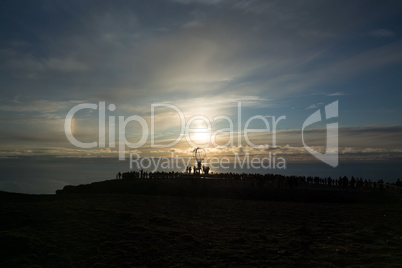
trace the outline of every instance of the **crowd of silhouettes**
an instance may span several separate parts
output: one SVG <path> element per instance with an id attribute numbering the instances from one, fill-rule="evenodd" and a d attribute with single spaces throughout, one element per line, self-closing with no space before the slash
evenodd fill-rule
<path id="1" fill-rule="evenodd" d="M 246 185 L 261 187 L 267 186 L 275 188 L 286 188 L 290 189 L 297 188 L 311 188 L 328 189 L 351 190 L 358 190 L 374 188 L 381 189 L 393 187 L 402 189 L 402 182 L 399 178 L 395 183 L 386 183 L 381 179 L 377 181 L 373 181 L 369 179 L 351 177 L 349 178 L 345 176 L 337 178 L 325 177 L 326 178 L 307 176 L 288 176 L 277 174 L 240 173 L 216 173 L 209 175 L 209 167 L 203 166 L 202 169 L 203 174 L 195 167 L 187 167 L 184 172 L 177 172 L 173 171 L 167 172 L 162 171 L 148 172 L 143 170 L 137 171 L 123 172 L 125 173 L 118 172 L 115 179 L 173 179 L 186 177 L 205 178 L 211 178 L 229 180 L 240 180 Z"/>

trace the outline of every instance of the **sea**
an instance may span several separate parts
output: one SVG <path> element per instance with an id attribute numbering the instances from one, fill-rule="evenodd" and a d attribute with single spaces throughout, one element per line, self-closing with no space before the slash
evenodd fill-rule
<path id="1" fill-rule="evenodd" d="M 108 180 L 116 178 L 117 173 L 135 170 L 139 169 L 133 165 L 131 170 L 129 160 L 124 161 L 120 161 L 114 158 L 62 158 L 20 157 L 18 158 L 6 158 L 0 159 L 0 191 L 34 194 L 54 194 L 56 190 L 61 189 L 67 185 L 73 185 L 86 184 L 98 181 Z M 402 164 L 399 162 L 369 162 L 365 163 L 359 162 L 340 162 L 336 168 L 332 167 L 320 162 L 309 163 L 303 162 L 287 162 L 285 168 L 250 168 L 240 167 L 239 165 L 223 169 L 214 169 L 210 172 L 259 173 L 264 174 L 269 173 L 287 175 L 308 176 L 329 177 L 336 178 L 345 176 L 350 177 L 352 176 L 375 181 L 382 179 L 386 182 L 395 182 L 398 178 L 402 179 Z M 173 165 L 170 167 L 164 168 L 163 171 L 177 171 L 181 172 L 185 170 L 184 165 L 178 167 Z M 150 160 L 150 164 L 143 171 L 156 171 L 155 165 Z"/>

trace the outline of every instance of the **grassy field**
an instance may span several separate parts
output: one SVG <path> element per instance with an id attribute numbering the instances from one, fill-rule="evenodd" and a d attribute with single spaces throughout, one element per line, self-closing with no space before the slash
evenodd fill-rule
<path id="1" fill-rule="evenodd" d="M 188 267 L 193 266 L 238 267 L 389 267 L 402 265 L 402 211 L 400 203 L 384 202 L 356 203 L 352 204 L 288 202 L 192 197 L 182 197 L 124 194 L 79 194 L 36 196 L 2 193 L 0 207 L 0 267 Z"/>

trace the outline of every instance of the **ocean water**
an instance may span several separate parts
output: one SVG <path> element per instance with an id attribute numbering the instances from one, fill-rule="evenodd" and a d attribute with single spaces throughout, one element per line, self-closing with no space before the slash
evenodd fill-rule
<path id="1" fill-rule="evenodd" d="M 14 192 L 36 194 L 54 194 L 57 189 L 61 189 L 66 185 L 76 185 L 111 179 L 115 178 L 118 172 L 130 171 L 130 166 L 128 161 L 118 161 L 117 159 L 97 158 L 83 159 L 72 158 L 28 158 L 4 159 L 0 159 L 0 190 Z M 333 168 L 323 163 L 296 163 L 288 162 L 285 169 L 246 169 L 242 169 L 238 166 L 227 169 L 217 169 L 212 171 L 218 172 L 255 173 L 271 173 L 287 175 L 313 176 L 337 178 L 341 176 L 353 176 L 365 179 L 375 180 L 382 179 L 386 182 L 394 182 L 398 178 L 402 178 L 402 163 L 379 163 L 375 162 L 365 163 L 340 163 L 338 167 Z M 182 165 L 178 167 L 170 167 L 162 170 L 167 171 L 183 171 L 185 166 Z M 151 162 L 146 170 L 151 172 L 155 167 Z"/>

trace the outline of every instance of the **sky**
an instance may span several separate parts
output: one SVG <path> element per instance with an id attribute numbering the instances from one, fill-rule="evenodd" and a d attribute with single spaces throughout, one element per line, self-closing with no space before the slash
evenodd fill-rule
<path id="1" fill-rule="evenodd" d="M 166 157 L 172 154 L 189 155 L 195 146 L 208 148 L 208 154 L 219 157 L 242 154 L 266 155 L 271 152 L 284 157 L 289 161 L 311 161 L 316 159 L 303 146 L 302 131 L 304 123 L 310 115 L 334 102 L 338 105 L 338 116 L 327 122 L 339 124 L 339 162 L 368 161 L 402 161 L 402 1 L 329 1 L 313 0 L 287 1 L 231 0 L 99 1 L 12 1 L 0 2 L 0 158 L 41 157 L 73 158 L 102 157 L 119 158 L 119 142 L 138 143 L 144 138 L 144 143 L 134 148 L 124 147 L 125 155 L 133 151 L 142 157 Z M 308 126 L 304 132 L 304 142 L 318 152 L 325 153 L 327 121 L 321 120 Z M 72 108 L 84 103 L 96 105 L 97 109 L 85 108 L 76 112 L 69 126 L 74 139 L 84 143 L 97 142 L 95 148 L 79 148 L 69 141 L 65 128 L 66 116 Z M 99 109 L 105 104 L 105 146 L 99 136 Z M 248 128 L 268 130 L 250 133 L 248 144 L 243 135 L 246 123 L 252 117 Z M 182 131 L 182 125 L 195 129 L 191 134 Z M 144 119 L 124 123 L 131 116 Z M 119 136 L 122 125 L 125 131 L 124 140 Z M 282 117 L 276 126 L 274 139 L 274 121 Z M 210 142 L 211 135 L 216 138 L 215 143 Z M 211 122 L 210 129 L 205 119 Z M 147 125 L 145 131 L 141 122 Z"/>

